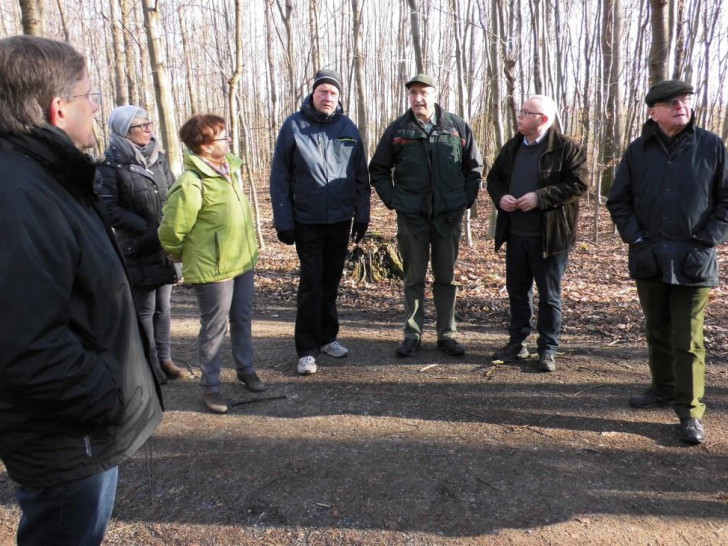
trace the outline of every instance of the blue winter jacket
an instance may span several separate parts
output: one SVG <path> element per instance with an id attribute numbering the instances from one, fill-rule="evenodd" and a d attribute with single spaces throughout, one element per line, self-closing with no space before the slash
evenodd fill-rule
<path id="1" fill-rule="evenodd" d="M 294 223 L 309 224 L 333 224 L 353 219 L 357 222 L 368 223 L 370 211 L 370 190 L 366 157 L 361 136 L 355 124 L 344 115 L 340 105 L 331 117 L 313 109 L 311 95 L 303 101 L 300 111 L 286 118 L 279 133 L 274 153 L 270 179 L 270 190 L 275 226 L 278 231 L 294 230 Z"/>

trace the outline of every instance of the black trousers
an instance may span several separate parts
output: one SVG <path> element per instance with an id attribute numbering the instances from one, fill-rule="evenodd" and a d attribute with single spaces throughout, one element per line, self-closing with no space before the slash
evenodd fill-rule
<path id="1" fill-rule="evenodd" d="M 537 342 L 539 355 L 555 354 L 558 346 L 562 320 L 561 297 L 561 283 L 568 261 L 567 252 L 544 258 L 542 252 L 542 242 L 540 237 L 520 237 L 511 235 L 508 239 L 506 253 L 506 285 L 509 296 L 511 316 L 509 331 L 510 341 L 520 343 L 528 337 L 532 329 L 531 324 L 533 312 L 533 285 L 535 281 L 539 296 L 537 329 L 539 335 Z"/>
<path id="2" fill-rule="evenodd" d="M 336 340 L 339 328 L 336 299 L 346 257 L 351 226 L 351 220 L 342 223 L 310 225 L 295 223 L 295 243 L 300 262 L 300 274 L 297 301 L 297 312 L 295 330 L 295 343 L 298 356 L 317 356 L 322 346 Z"/>

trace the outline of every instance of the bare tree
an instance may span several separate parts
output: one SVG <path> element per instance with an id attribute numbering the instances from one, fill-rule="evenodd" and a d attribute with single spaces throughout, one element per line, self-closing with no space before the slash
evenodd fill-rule
<path id="1" fill-rule="evenodd" d="M 619 46 L 622 33 L 622 12 L 620 0 L 603 0 L 602 52 L 603 56 L 603 80 L 606 92 L 606 107 L 604 113 L 605 127 L 602 152 L 602 163 L 604 167 L 602 171 L 601 192 L 606 195 L 611 187 L 617 161 L 621 153 L 621 148 L 623 143 L 622 130 L 623 117 L 622 112 L 623 97 L 621 84 L 622 62 L 621 51 Z"/>
<path id="2" fill-rule="evenodd" d="M 192 61 L 192 54 L 190 50 L 189 40 L 189 36 L 186 24 L 183 17 L 181 8 L 178 12 L 178 17 L 184 57 L 185 63 L 187 87 L 190 105 L 190 113 L 193 115 L 198 114 L 200 111 L 197 89 L 193 72 Z"/>
<path id="3" fill-rule="evenodd" d="M 19 0 L 19 4 L 21 12 L 21 17 L 23 33 L 27 35 L 42 36 L 44 33 L 44 25 L 42 20 L 42 16 L 38 0 Z"/>
<path id="4" fill-rule="evenodd" d="M 353 35 L 354 69 L 357 92 L 357 124 L 362 137 L 365 153 L 368 153 L 368 130 L 365 89 L 363 69 L 362 42 L 361 30 L 362 24 L 362 6 L 360 0 L 352 0 Z"/>
<path id="5" fill-rule="evenodd" d="M 159 119 L 159 131 L 173 171 L 180 172 L 182 165 L 174 113 L 175 109 L 170 86 L 168 72 L 163 56 L 164 49 L 161 40 L 159 25 L 159 0 L 141 0 L 144 13 L 144 19 L 153 78 Z"/>
<path id="6" fill-rule="evenodd" d="M 234 71 L 229 80 L 229 93 L 230 129 L 229 134 L 232 138 L 233 142 L 233 153 L 240 156 L 240 136 L 239 132 L 237 96 L 238 86 L 243 70 L 243 50 L 242 27 L 243 11 L 242 0 L 235 0 L 235 62 Z"/>
<path id="7" fill-rule="evenodd" d="M 653 85 L 668 78 L 669 44 L 669 15 L 668 4 L 669 0 L 650 0 L 652 39 L 649 56 L 649 83 Z"/>
<path id="8" fill-rule="evenodd" d="M 119 14 L 119 8 L 117 0 L 109 0 L 110 7 L 111 29 L 112 33 L 115 81 L 115 103 L 117 106 L 129 104 L 129 97 L 126 77 L 127 73 L 126 58 L 124 55 L 123 36 L 123 31 Z"/>
<path id="9" fill-rule="evenodd" d="M 417 73 L 425 73 L 422 51 L 422 45 L 419 21 L 419 12 L 416 4 L 416 0 L 407 0 L 409 6 L 411 23 L 412 41 L 414 50 L 416 67 Z"/>

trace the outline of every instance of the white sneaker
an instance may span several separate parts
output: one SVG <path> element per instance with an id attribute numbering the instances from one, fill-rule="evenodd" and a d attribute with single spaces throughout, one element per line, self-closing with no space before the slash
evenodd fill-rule
<path id="1" fill-rule="evenodd" d="M 342 358 L 348 356 L 349 351 L 336 340 L 321 347 L 321 351 L 333 357 Z"/>
<path id="2" fill-rule="evenodd" d="M 315 358 L 311 356 L 305 356 L 300 358 L 298 362 L 297 369 L 298 373 L 302 375 L 310 375 L 316 373 L 317 369 Z"/>

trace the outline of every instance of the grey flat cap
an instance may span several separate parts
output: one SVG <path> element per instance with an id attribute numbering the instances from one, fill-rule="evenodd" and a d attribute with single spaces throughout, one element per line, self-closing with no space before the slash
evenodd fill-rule
<path id="1" fill-rule="evenodd" d="M 434 79 L 431 77 L 423 73 L 418 74 L 405 84 L 406 88 L 409 89 L 412 85 L 417 83 L 431 87 L 435 87 Z"/>
<path id="2" fill-rule="evenodd" d="M 653 107 L 655 103 L 667 101 L 681 95 L 688 94 L 694 94 L 694 88 L 689 84 L 680 80 L 664 80 L 651 87 L 645 97 L 645 101 L 648 107 Z"/>

